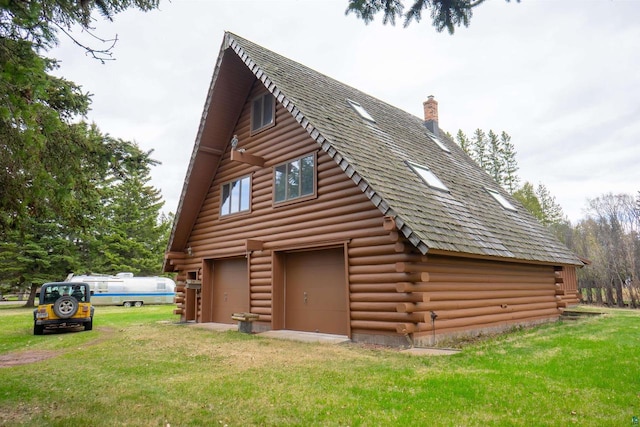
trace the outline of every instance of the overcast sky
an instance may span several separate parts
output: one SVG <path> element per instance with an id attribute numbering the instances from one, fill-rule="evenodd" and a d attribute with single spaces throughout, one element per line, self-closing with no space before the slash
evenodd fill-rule
<path id="1" fill-rule="evenodd" d="M 113 60 L 101 65 L 61 35 L 61 46 L 48 54 L 63 61 L 57 73 L 77 83 L 93 95 L 92 110 L 87 118 L 112 136 L 137 142 L 143 150 L 154 149 L 154 158 L 163 163 L 152 170 L 152 184 L 163 192 L 166 213 L 176 211 L 215 62 L 226 30 L 230 31 L 422 118 L 422 103 L 432 93 L 439 102 L 440 127 L 454 135 L 460 128 L 469 136 L 477 128 L 509 133 L 515 145 L 521 180 L 545 184 L 574 224 L 583 217 L 588 200 L 609 192 L 637 195 L 640 184 L 640 0 L 524 0 L 520 3 L 492 0 L 476 9 L 469 28 L 457 28 L 455 35 L 435 32 L 429 17 L 408 27 L 383 25 L 381 16 L 368 25 L 345 12 L 348 0 L 175 0 L 162 2 L 159 10 L 143 13 L 132 10 L 116 16 L 114 23 L 96 20 L 96 34 L 104 38 L 118 37 Z"/>

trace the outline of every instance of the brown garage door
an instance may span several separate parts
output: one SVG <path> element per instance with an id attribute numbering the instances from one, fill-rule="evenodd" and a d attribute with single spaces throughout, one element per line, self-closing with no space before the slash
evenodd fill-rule
<path id="1" fill-rule="evenodd" d="M 323 250 L 287 253 L 285 260 L 285 329 L 346 335 L 348 334 L 347 299 L 343 248 Z"/>
<path id="2" fill-rule="evenodd" d="M 234 323 L 231 318 L 232 313 L 237 312 L 248 312 L 250 308 L 248 279 L 247 270 L 247 262 L 246 258 L 238 258 L 240 259 L 220 260 L 215 261 L 213 265 L 213 282 L 212 321 L 218 323 Z"/>

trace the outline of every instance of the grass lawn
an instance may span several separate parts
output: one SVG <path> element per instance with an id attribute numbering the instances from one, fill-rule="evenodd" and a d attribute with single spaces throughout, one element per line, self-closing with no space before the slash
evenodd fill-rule
<path id="1" fill-rule="evenodd" d="M 0 425 L 85 426 L 250 426 L 314 425 L 331 426 L 570 426 L 633 426 L 632 417 L 640 415 L 640 313 L 627 310 L 605 310 L 608 315 L 518 331 L 465 344 L 458 355 L 437 357 L 411 356 L 392 349 L 367 347 L 353 344 L 341 345 L 297 343 L 232 332 L 214 332 L 177 323 L 171 306 L 148 306 L 140 308 L 97 307 L 93 331 L 33 336 L 31 311 L 23 308 L 0 308 Z M 33 360 L 25 364 L 11 364 L 19 359 Z"/>

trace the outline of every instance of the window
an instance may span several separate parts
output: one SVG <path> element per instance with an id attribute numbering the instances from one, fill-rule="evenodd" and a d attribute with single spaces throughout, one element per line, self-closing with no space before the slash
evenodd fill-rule
<path id="1" fill-rule="evenodd" d="M 274 201 L 277 203 L 292 200 L 306 196 L 311 196 L 315 194 L 315 166 L 316 158 L 314 153 L 277 166 L 274 171 Z"/>
<path id="2" fill-rule="evenodd" d="M 449 149 L 436 135 L 429 131 L 427 131 L 427 134 L 431 140 L 432 139 L 440 148 L 440 149 L 448 153 L 452 153 L 451 152 Z"/>
<path id="3" fill-rule="evenodd" d="M 253 133 L 271 126 L 275 124 L 275 98 L 269 93 L 257 97 L 253 100 L 252 107 L 251 130 Z"/>
<path id="4" fill-rule="evenodd" d="M 354 101 L 347 99 L 348 102 L 355 111 L 363 118 L 367 120 L 375 123 L 375 121 L 371 115 L 358 103 Z"/>
<path id="5" fill-rule="evenodd" d="M 493 196 L 494 199 L 499 202 L 502 207 L 508 210 L 512 211 L 517 212 L 517 209 L 503 196 L 498 192 L 497 191 L 486 188 L 486 191 Z"/>
<path id="6" fill-rule="evenodd" d="M 224 216 L 241 212 L 245 212 L 250 210 L 250 196 L 251 180 L 249 176 L 246 176 L 234 181 L 222 185 L 221 194 L 222 192 L 220 216 Z"/>
<path id="7" fill-rule="evenodd" d="M 412 169 L 431 187 L 440 190 L 445 191 L 449 191 L 447 187 L 444 184 L 429 168 L 409 162 L 407 162 Z"/>

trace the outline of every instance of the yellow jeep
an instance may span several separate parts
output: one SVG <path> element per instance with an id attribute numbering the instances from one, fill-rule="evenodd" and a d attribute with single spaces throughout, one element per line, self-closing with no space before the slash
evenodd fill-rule
<path id="1" fill-rule="evenodd" d="M 89 285 L 85 283 L 54 282 L 44 284 L 41 288 L 39 296 L 39 305 L 34 311 L 34 335 L 43 335 L 45 328 L 60 328 L 84 326 L 84 330 L 92 330 L 93 322 L 94 309 L 91 304 L 90 299 L 91 294 Z"/>

